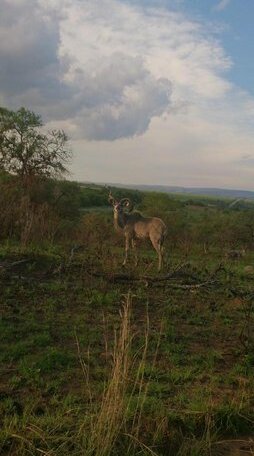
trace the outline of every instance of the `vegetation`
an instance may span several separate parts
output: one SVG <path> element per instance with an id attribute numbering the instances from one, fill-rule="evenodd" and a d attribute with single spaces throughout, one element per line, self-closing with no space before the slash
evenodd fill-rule
<path id="1" fill-rule="evenodd" d="M 193 456 L 244 455 L 253 453 L 254 409 L 254 305 L 253 301 L 254 255 L 253 237 L 254 219 L 253 205 L 231 206 L 229 200 L 168 195 L 111 188 L 115 198 L 127 197 L 133 199 L 137 210 L 162 217 L 168 226 L 165 268 L 159 276 L 156 272 L 157 262 L 152 248 L 142 243 L 139 248 L 140 263 L 136 269 L 131 258 L 125 270 L 120 267 L 124 254 L 122 235 L 114 231 L 110 207 L 107 203 L 108 189 L 102 186 L 56 180 L 53 176 L 37 175 L 24 188 L 18 172 L 5 168 L 0 177 L 0 292 L 0 453 L 7 456 L 35 455 L 66 456 L 116 456 L 120 455 Z M 225 255 L 231 248 L 247 253 L 234 257 Z"/>
<path id="2" fill-rule="evenodd" d="M 27 184 L 27 181 L 36 176 L 44 176 L 48 177 L 61 175 L 67 172 L 66 167 L 63 165 L 70 159 L 70 151 L 66 148 L 67 136 L 63 131 L 58 130 L 54 130 L 46 134 L 42 132 L 41 128 L 43 125 L 39 116 L 23 107 L 17 111 L 11 111 L 5 108 L 0 108 L 0 168 L 9 173 L 19 176 L 23 184 Z"/>

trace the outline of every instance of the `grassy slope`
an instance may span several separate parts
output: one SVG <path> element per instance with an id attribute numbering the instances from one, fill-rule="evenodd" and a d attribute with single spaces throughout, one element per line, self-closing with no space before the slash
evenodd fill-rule
<path id="1" fill-rule="evenodd" d="M 218 257 L 190 257 L 191 265 L 184 267 L 176 279 L 148 285 L 146 281 L 123 283 L 109 281 L 103 276 L 95 277 L 93 273 L 118 273 L 122 250 L 105 245 L 91 247 L 84 252 L 77 253 L 70 263 L 67 251 L 21 252 L 10 247 L 2 249 L 1 261 L 12 261 L 27 257 L 28 262 L 0 271 L 1 301 L 0 339 L 1 349 L 0 414 L 2 418 L 0 448 L 4 455 L 43 454 L 53 455 L 88 454 L 87 437 L 91 431 L 91 420 L 96 414 L 111 371 L 115 331 L 120 325 L 120 311 L 127 292 L 131 295 L 132 306 L 131 327 L 133 338 L 131 351 L 135 361 L 129 374 L 126 396 L 126 417 L 110 454 L 128 454 L 193 455 L 219 454 L 228 443 L 210 444 L 242 436 L 244 441 L 253 434 L 254 406 L 253 388 L 254 384 L 252 278 L 243 275 L 243 266 L 253 261 L 252 254 L 243 260 L 225 263 L 225 268 L 216 277 L 216 282 L 204 287 L 187 289 L 176 287 L 180 284 L 187 284 L 205 281 L 219 263 Z M 143 258 L 136 274 L 156 274 L 150 254 L 143 251 Z M 137 360 L 142 362 L 142 386 L 136 380 Z M 176 253 L 167 268 L 171 270 L 184 259 Z M 149 318 L 148 352 L 142 361 L 147 330 L 147 314 Z M 139 422 L 133 425 L 136 407 L 142 407 Z M 134 273 L 131 263 L 126 272 Z"/>

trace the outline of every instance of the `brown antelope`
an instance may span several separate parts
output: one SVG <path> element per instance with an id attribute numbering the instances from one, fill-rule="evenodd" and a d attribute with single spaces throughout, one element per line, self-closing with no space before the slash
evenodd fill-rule
<path id="1" fill-rule="evenodd" d="M 125 257 L 122 265 L 125 266 L 128 258 L 130 243 L 135 251 L 135 262 L 137 266 L 137 260 L 136 239 L 149 238 L 158 255 L 158 270 L 161 270 L 163 258 L 163 244 L 167 230 L 165 223 L 160 218 L 154 217 L 144 217 L 138 212 L 130 213 L 133 209 L 133 204 L 128 198 L 124 198 L 119 201 L 115 200 L 110 191 L 109 198 L 110 205 L 112 203 L 114 214 L 114 225 L 117 230 L 122 230 L 125 237 Z M 124 211 L 128 208 L 128 212 Z"/>

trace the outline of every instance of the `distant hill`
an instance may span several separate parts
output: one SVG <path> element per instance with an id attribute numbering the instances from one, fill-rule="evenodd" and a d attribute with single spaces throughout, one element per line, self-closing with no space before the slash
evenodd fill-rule
<path id="1" fill-rule="evenodd" d="M 102 185 L 109 185 L 107 186 L 126 188 L 134 189 L 142 191 L 154 191 L 167 193 L 188 194 L 193 195 L 222 197 L 233 198 L 250 199 L 254 199 L 254 191 L 241 190 L 233 189 L 209 188 L 186 187 L 159 185 L 124 184 L 116 183 L 108 183 Z"/>

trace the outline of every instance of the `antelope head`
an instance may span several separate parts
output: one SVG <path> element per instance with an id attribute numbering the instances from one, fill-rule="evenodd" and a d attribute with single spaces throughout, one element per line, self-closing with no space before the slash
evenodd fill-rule
<path id="1" fill-rule="evenodd" d="M 128 212 L 131 212 L 133 209 L 133 204 L 130 199 L 126 198 L 122 198 L 119 202 L 115 199 L 114 198 L 111 192 L 110 191 L 108 199 L 109 203 L 113 206 L 114 213 L 118 213 L 119 214 L 125 211 L 124 210 L 124 209 L 128 209 Z"/>

